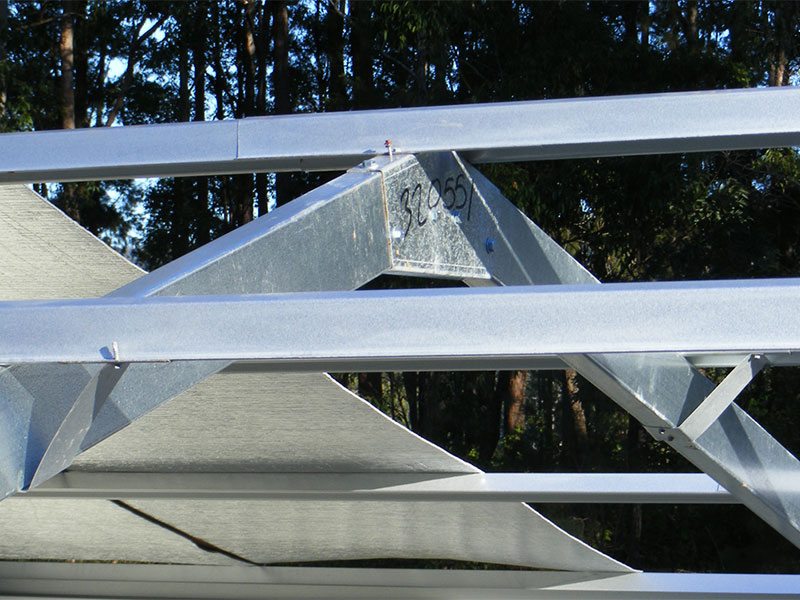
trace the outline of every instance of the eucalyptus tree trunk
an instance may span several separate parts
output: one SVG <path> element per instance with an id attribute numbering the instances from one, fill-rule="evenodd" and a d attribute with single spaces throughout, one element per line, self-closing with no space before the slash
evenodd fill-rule
<path id="1" fill-rule="evenodd" d="M 7 101 L 7 91 L 5 69 L 5 62 L 7 54 L 6 45 L 6 41 L 8 33 L 8 4 L 7 0 L 0 0 L 0 119 L 5 113 Z"/>
<path id="2" fill-rule="evenodd" d="M 74 19 L 70 5 L 65 3 L 62 8 L 62 13 L 60 23 L 59 52 L 60 63 L 59 104 L 61 119 L 61 128 L 66 129 L 75 129 L 74 61 Z M 81 215 L 77 199 L 78 191 L 74 184 L 65 184 L 59 203 L 61 208 L 68 216 L 77 221 L 81 222 Z"/>
<path id="3" fill-rule="evenodd" d="M 65 4 L 62 10 L 59 49 L 60 62 L 61 66 L 60 93 L 61 125 L 63 129 L 75 129 L 74 65 L 74 24 L 71 9 Z"/>
<path id="4" fill-rule="evenodd" d="M 208 16 L 205 3 L 200 3 L 196 6 L 203 8 L 203 14 L 197 14 L 193 20 L 193 29 L 191 37 L 193 69 L 194 100 L 193 121 L 205 121 L 206 99 L 205 93 L 206 79 L 206 55 L 205 50 L 208 29 L 206 25 Z M 198 217 L 197 221 L 196 244 L 204 244 L 210 241 L 211 227 L 211 217 L 209 205 L 209 180 L 206 176 L 195 179 L 195 187 L 197 192 L 196 209 Z"/>
<path id="5" fill-rule="evenodd" d="M 774 47 L 769 68 L 768 82 L 770 86 L 783 86 L 789 82 L 789 58 L 793 48 L 793 40 L 797 26 L 798 6 L 794 3 L 787 2 L 785 3 L 775 3 L 772 7 L 774 22 L 774 27 L 771 35 L 774 41 Z"/>
<path id="6" fill-rule="evenodd" d="M 325 20 L 325 25 L 327 42 L 328 78 L 328 101 L 326 105 L 326 110 L 343 110 L 347 107 L 348 101 L 344 63 L 344 31 L 343 2 L 339 0 L 329 0 Z"/>
<path id="7" fill-rule="evenodd" d="M 251 116 L 255 114 L 256 94 L 256 64 L 257 60 L 256 55 L 257 53 L 254 26 L 256 8 L 254 0 L 241 0 L 243 11 L 243 15 L 241 30 L 242 56 L 244 60 L 244 69 L 243 73 L 244 79 L 244 116 Z"/>
<path id="8" fill-rule="evenodd" d="M 74 27 L 73 62 L 74 94 L 74 111 L 75 127 L 82 128 L 89 126 L 88 112 L 89 106 L 89 79 L 88 75 L 89 65 L 88 60 L 91 36 L 90 25 L 87 21 L 89 16 L 87 12 L 88 6 L 87 0 L 75 0 L 69 3 L 72 7 Z"/>
<path id="9" fill-rule="evenodd" d="M 640 553 L 642 534 L 642 504 L 633 504 L 625 508 L 627 524 L 624 528 L 625 534 L 625 543 L 628 561 L 635 564 L 640 561 Z M 640 437 L 642 430 L 640 424 L 628 414 L 628 424 L 626 440 L 626 466 L 629 472 L 638 472 L 642 470 L 643 464 L 641 449 Z"/>
<path id="10" fill-rule="evenodd" d="M 353 104 L 355 109 L 374 108 L 376 103 L 374 88 L 372 40 L 374 35 L 372 29 L 372 3 L 350 0 L 352 62 L 353 76 Z"/>
<path id="11" fill-rule="evenodd" d="M 573 452 L 573 462 L 580 467 L 585 461 L 589 443 L 587 421 L 580 394 L 579 376 L 574 369 L 568 369 L 563 372 L 563 392 L 565 409 L 563 426 L 564 432 L 564 439 L 571 441 L 570 447 Z"/>
<path id="12" fill-rule="evenodd" d="M 275 114 L 287 114 L 291 111 L 289 81 L 289 26 L 288 7 L 285 1 L 274 0 L 272 4 L 273 69 L 272 78 Z M 276 183 L 275 188 L 277 205 L 285 204 L 291 200 L 291 195 L 289 174 L 280 173 L 275 176 Z"/>
<path id="13" fill-rule="evenodd" d="M 260 115 L 266 114 L 266 85 L 267 81 L 266 48 L 270 16 L 266 4 L 261 8 L 261 3 L 256 0 L 241 0 L 244 9 L 242 33 L 243 54 L 245 65 L 244 77 L 245 99 L 245 116 Z M 258 172 L 255 176 L 255 193 L 259 215 L 267 214 L 269 203 L 267 174 Z"/>
<path id="14" fill-rule="evenodd" d="M 523 429 L 525 425 L 526 418 L 525 401 L 525 391 L 528 379 L 529 372 L 517 370 L 515 371 L 506 372 L 506 376 L 502 378 L 498 375 L 498 386 L 501 379 L 505 385 L 505 425 L 507 433 Z"/>

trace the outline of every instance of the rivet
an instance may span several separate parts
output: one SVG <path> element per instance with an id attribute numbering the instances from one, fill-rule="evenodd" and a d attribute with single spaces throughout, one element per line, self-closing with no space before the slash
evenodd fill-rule
<path id="1" fill-rule="evenodd" d="M 120 361 L 119 346 L 117 341 L 113 341 L 111 347 L 112 351 L 112 355 L 114 362 L 114 368 L 119 370 L 120 366 Z"/>

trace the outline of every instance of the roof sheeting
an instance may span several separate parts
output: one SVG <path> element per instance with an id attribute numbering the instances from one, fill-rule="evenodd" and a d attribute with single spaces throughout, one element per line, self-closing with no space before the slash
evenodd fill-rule
<path id="1" fill-rule="evenodd" d="M 172 525 L 257 563 L 275 563 L 384 558 L 446 559 L 516 565 L 541 569 L 586 571 L 627 571 L 626 567 L 591 549 L 567 534 L 533 510 L 520 503 L 457 502 L 235 501 L 188 501 L 146 500 L 130 502 L 133 506 Z"/>
<path id="2" fill-rule="evenodd" d="M 324 374 L 280 374 L 259 372 L 246 366 L 233 368 L 209 378 L 83 453 L 70 470 L 149 472 L 341 472 L 439 472 L 470 473 L 478 470 L 397 424 L 375 408 Z"/>
<path id="3" fill-rule="evenodd" d="M 109 501 L 97 500 L 79 501 L 43 499 L 0 501 L 0 560 L 34 560 L 147 562 L 180 564 L 223 565 L 236 562 L 222 554 L 204 551 L 188 540 L 137 516 Z"/>
<path id="4" fill-rule="evenodd" d="M 15 185 L 0 186 L 0 300 L 84 298 L 104 295 L 142 275 L 143 271 L 121 256 L 60 211 L 25 186 Z"/>
<path id="5" fill-rule="evenodd" d="M 337 473 L 414 472 L 459 473 L 480 471 L 390 420 L 378 410 L 325 375 L 260 373 L 256 370 L 238 367 L 210 378 L 85 452 L 70 469 L 75 471 L 140 472 L 314 472 Z M 322 501 L 131 501 L 136 508 L 257 563 L 382 558 L 442 558 L 532 566 L 539 568 L 604 571 L 624 568 L 569 536 L 527 506 L 517 503 L 490 503 Z"/>
<path id="6" fill-rule="evenodd" d="M 29 500 L 0 503 L 0 529 L 9 533 L 2 558 L 100 560 L 207 563 L 209 556 L 154 549 L 153 540 L 174 535 L 183 547 L 187 541 L 168 529 L 173 527 L 254 562 L 280 562 L 367 558 L 447 558 L 566 570 L 624 571 L 629 569 L 576 540 L 523 504 L 420 502 L 155 501 L 136 501 L 131 505 L 169 526 L 129 524 L 133 514 L 117 515 L 121 509 L 103 501 Z M 466 473 L 478 470 L 424 440 L 389 419 L 326 375 L 269 374 L 236 366 L 202 382 L 87 451 L 71 468 L 78 470 L 137 472 L 421 472 Z M 3 186 L 0 190 L 0 225 L 17 235 L 18 252 L 0 253 L 0 271 L 5 298 L 70 297 L 103 294 L 135 277 L 138 270 L 27 190 Z M 43 273 L 55 283 L 49 292 L 27 281 Z M 36 215 L 45 215 L 30 231 L 9 223 L 26 223 Z M 98 545 L 92 532 L 108 530 L 110 542 Z"/>

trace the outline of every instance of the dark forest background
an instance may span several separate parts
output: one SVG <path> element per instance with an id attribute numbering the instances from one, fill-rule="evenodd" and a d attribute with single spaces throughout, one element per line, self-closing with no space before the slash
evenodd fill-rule
<path id="1" fill-rule="evenodd" d="M 800 6 L 792 2 L 682 0 L 646 2 L 443 2 L 312 0 L 294 3 L 272 0 L 158 2 L 0 1 L 0 132 L 227 119 L 272 114 L 797 84 L 800 61 Z M 753 151 L 505 164 L 482 169 L 517 205 L 604 281 L 700 279 L 797 276 L 800 271 L 800 160 L 793 148 Z M 347 374 L 339 377 L 399 422 L 488 471 L 690 471 L 692 466 L 652 438 L 575 372 L 516 372 Z M 156 268 L 320 184 L 336 174 L 258 174 L 215 177 L 36 185 L 35 189 L 79 222 L 147 269 Z M 571 532 L 632 566 L 652 570 L 800 572 L 800 552 L 743 507 L 605 506 L 537 506 Z M 761 374 L 738 401 L 795 455 L 800 451 L 800 378 L 794 369 L 772 369 Z M 725 371 L 708 372 L 719 380 Z"/>

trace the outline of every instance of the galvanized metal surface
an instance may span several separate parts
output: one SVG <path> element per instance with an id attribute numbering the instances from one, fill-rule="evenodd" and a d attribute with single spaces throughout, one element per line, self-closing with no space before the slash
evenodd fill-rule
<path id="1" fill-rule="evenodd" d="M 789 87 L 780 89 L 754 89 L 557 100 L 262 117 L 223 122 L 192 123 L 4 134 L 0 139 L 4 150 L 0 163 L 0 182 L 59 181 L 274 171 L 344 170 L 383 152 L 385 139 L 391 139 L 397 151 L 409 153 L 460 151 L 471 162 L 491 162 L 754 148 L 800 145 L 800 90 Z"/>
<path id="2" fill-rule="evenodd" d="M 234 473 L 233 480 L 243 477 L 243 470 L 259 479 L 267 471 L 317 474 L 344 472 L 368 477 L 401 471 L 434 478 L 477 472 L 476 469 L 411 433 L 324 375 L 280 375 L 238 370 L 213 376 L 90 449 L 75 462 L 70 476 L 86 477 L 127 477 L 126 470 L 138 471 L 140 476 L 158 478 L 168 474 L 201 478 L 211 473 Z M 380 556 L 418 556 L 409 540 L 418 540 L 425 554 L 495 562 L 506 560 L 529 566 L 548 564 L 568 569 L 620 570 L 621 565 L 584 546 L 520 503 L 506 501 L 500 506 L 475 501 L 465 508 L 460 502 L 419 502 L 410 508 L 404 499 L 364 503 L 364 499 L 340 498 L 335 502 L 313 497 L 295 507 L 293 500 L 260 497 L 257 502 L 226 501 L 212 505 L 184 496 L 163 504 L 135 503 L 144 512 L 217 546 L 238 552 L 248 559 L 312 561 L 335 558 L 342 543 L 348 547 L 339 555 L 364 558 Z M 92 504 L 85 499 L 41 499 L 33 504 L 29 515 L 23 507 L 4 513 L 3 505 L 28 501 L 9 498 L 0 504 L 0 528 L 11 541 L 35 531 L 35 511 L 47 510 L 53 515 L 46 532 L 28 538 L 26 556 L 50 557 L 59 540 L 59 518 L 91 519 Z M 105 554 L 109 560 L 116 556 L 147 558 L 149 545 L 132 536 L 124 554 L 113 551 L 114 536 L 110 536 Z M 70 544 L 73 559 L 96 555 Z M 4 558 L 20 558 L 10 540 Z"/>
<path id="3" fill-rule="evenodd" d="M 37 498 L 90 499 L 235 500 L 349 501 L 418 502 L 489 502 L 675 504 L 728 504 L 738 502 L 730 493 L 705 474 L 687 473 L 474 473 L 330 473 L 127 473 L 68 471 L 52 478 L 35 489 L 11 498 L 22 500 Z"/>
<path id="4" fill-rule="evenodd" d="M 385 556 L 437 556 L 575 570 L 625 571 L 629 569 L 563 532 L 522 503 L 506 502 L 499 506 L 480 502 L 461 504 L 427 502 L 410 507 L 402 503 L 380 502 L 373 506 L 345 501 L 301 508 L 275 500 L 214 506 L 172 501 L 164 505 L 140 501 L 138 508 L 171 525 L 177 525 L 210 543 L 242 551 L 251 560 L 312 560 Z M 351 469 L 443 469 L 460 472 L 477 470 L 380 416 L 386 427 L 375 429 L 375 419 L 354 421 L 334 435 L 326 435 L 325 427 L 315 426 L 308 411 L 315 403 L 306 380 L 292 401 L 287 397 L 286 377 L 273 377 L 279 390 L 269 411 L 264 395 L 271 377 L 263 373 L 224 375 L 221 407 L 207 395 L 213 409 L 224 408 L 209 427 L 190 429 L 204 422 L 197 406 L 181 415 L 189 429 L 149 428 L 143 414 L 161 400 L 152 397 L 146 386 L 169 386 L 162 399 L 183 390 L 163 371 L 152 380 L 140 371 L 138 380 L 129 376 L 140 364 L 129 366 L 107 400 L 97 409 L 90 436 L 101 418 L 124 425 L 135 420 L 134 426 L 108 439 L 114 449 L 137 430 L 146 434 L 132 453 L 110 460 L 118 466 L 146 463 L 154 451 L 159 456 L 154 469 L 167 462 L 202 469 L 214 464 L 239 469 L 286 463 L 291 450 L 293 468 L 323 470 L 348 464 Z M 355 202 L 353 223 L 338 221 L 328 229 L 314 220 L 328 205 L 328 196 L 309 208 L 309 215 L 283 219 L 268 231 L 273 243 L 266 241 L 264 232 L 220 242 L 183 261 L 126 288 L 128 294 L 165 294 L 176 290 L 194 294 L 190 277 L 206 277 L 236 291 L 249 284 L 255 289 L 282 279 L 297 286 L 304 273 L 321 285 L 334 285 L 335 277 L 360 277 L 373 261 L 389 260 L 389 239 L 380 187 L 366 201 L 349 187 L 330 204 Z M 337 250 L 318 257 L 322 264 L 307 261 L 315 255 L 295 255 L 296 273 L 277 270 L 271 279 L 252 281 L 243 275 L 269 277 L 273 248 L 290 251 L 280 246 L 281 232 L 296 244 L 297 229 L 305 227 L 316 245 L 340 234 Z M 9 368 L 31 378 L 29 383 L 74 398 L 93 386 L 91 375 L 83 366 L 71 389 L 69 372 L 47 364 L 40 376 L 31 376 L 33 366 Z M 34 401 L 58 435 L 45 441 L 44 450 L 69 447 L 58 442 L 82 437 L 81 418 L 72 418 L 68 428 L 58 411 L 48 411 L 48 403 Z M 374 254 L 365 259 L 346 246 L 372 231 L 362 223 L 365 207 L 375 206 L 381 234 L 372 237 Z M 346 391 L 344 400 L 334 393 L 340 386 L 318 374 L 319 386 L 328 391 L 332 406 L 341 400 L 340 415 L 355 404 L 371 414 L 378 412 Z M 57 526 L 52 526 L 53 537 L 32 537 L 32 556 L 49 556 L 49 547 L 57 544 Z M 93 461 L 81 460 L 78 466 L 109 465 L 107 443 L 97 445 Z M 293 438 L 306 443 L 282 446 L 279 453 L 262 454 L 261 437 L 278 444 Z M 3 531 L 16 531 L 35 521 L 24 517 L 26 508 L 18 508 L 23 514 L 3 523 Z M 276 536 L 267 541 L 242 523 L 261 523 Z M 127 552 L 146 557 L 147 547 L 134 542 Z M 84 511 L 67 500 L 51 500 L 64 505 L 66 513 Z M 275 420 L 292 407 L 300 407 L 289 422 Z M 227 261 L 232 271 L 214 272 L 216 260 Z M 253 378 L 253 384 L 234 386 L 230 377 Z M 320 443 L 308 444 L 309 428 L 320 435 Z M 381 175 L 360 171 L 354 175 L 378 180 Z M 471 540 L 464 540 L 464 523 L 470 523 Z M 206 374 L 199 368 L 189 372 L 199 378 Z M 177 383 L 188 385 L 185 370 Z M 383 452 L 398 449 L 389 461 Z M 295 427 L 298 436 L 280 426 Z M 80 560 L 85 553 L 77 552 L 71 558 Z M 325 449 L 316 455 L 310 445 Z M 6 558 L 19 558 L 11 549 Z M 66 376 L 57 388 L 59 373 Z M 264 243 L 259 252 L 250 247 Z M 47 472 L 39 466 L 36 474 Z M 158 365 L 166 369 L 180 366 Z"/>
<path id="5" fill-rule="evenodd" d="M 395 370 L 407 370 L 407 361 L 426 361 L 433 370 L 465 359 L 472 367 L 504 368 L 506 358 L 517 364 L 527 356 L 578 353 L 714 352 L 765 351 L 790 353 L 800 351 L 800 279 L 548 286 L 518 286 L 501 288 L 398 290 L 228 296 L 157 297 L 144 299 L 112 298 L 35 303 L 27 302 L 0 302 L 0 361 L 7 363 L 89 362 L 126 363 L 198 360 L 260 360 L 276 367 L 290 363 L 295 370 L 309 360 L 314 369 L 352 371 L 360 369 L 362 363 L 378 360 Z M 748 359 L 715 393 L 731 402 L 758 371 Z M 712 394 L 703 406 L 713 406 L 717 396 Z M 717 419 L 714 413 L 705 425 Z"/>
<path id="6" fill-rule="evenodd" d="M 686 359 L 691 364 L 697 368 L 720 368 L 728 367 L 733 368 L 740 364 L 749 357 L 752 353 L 703 353 L 691 354 L 681 353 Z M 800 353 L 766 353 L 761 355 L 768 365 L 773 367 L 792 366 L 800 366 Z"/>
<path id="7" fill-rule="evenodd" d="M 113 296 L 134 296 L 202 294 L 224 291 L 238 293 L 357 288 L 389 268 L 385 210 L 380 191 L 380 174 L 361 171 L 347 174 L 281 208 L 120 289 Z M 93 368 L 76 365 L 33 365 L 12 367 L 0 373 L 0 393 L 4 398 L 2 424 L 13 427 L 3 436 L 0 457 L 0 498 L 47 478 L 69 465 L 79 450 L 88 448 L 170 398 L 228 365 L 225 361 L 188 364 L 137 364 L 128 368 L 103 402 L 94 401 L 92 422 L 87 432 L 83 419 L 68 419 L 78 398 L 94 376 Z M 302 237 L 305 252 L 297 252 L 296 246 Z M 46 331 L 40 343 L 52 343 Z M 303 238 L 303 231 L 315 232 Z"/>
<path id="8" fill-rule="evenodd" d="M 461 232 L 461 226 L 472 218 L 471 207 L 475 189 L 449 153 L 429 155 L 425 161 L 406 156 L 399 158 L 399 165 L 393 165 L 394 177 L 386 177 L 384 188 L 391 239 L 392 263 L 391 273 L 398 274 L 430 275 L 435 277 L 468 280 L 490 280 L 480 256 L 481 249 L 474 248 Z"/>
<path id="9" fill-rule="evenodd" d="M 707 430 L 735 400 L 753 379 L 768 363 L 762 355 L 751 355 L 745 359 L 730 372 L 725 378 L 706 398 L 700 405 L 679 424 L 680 431 L 691 440 L 695 440 Z M 800 493 L 800 488 L 796 491 Z"/>
<path id="10" fill-rule="evenodd" d="M 35 298 L 75 298 L 101 295 L 141 275 L 142 271 L 114 252 L 50 204 L 23 186 L 0 186 L 0 298 L 4 300 Z M 32 395 L 44 392 L 41 385 L 22 386 L 13 376 L 19 369 L 2 368 L 0 372 L 0 388 L 3 400 L 0 404 L 0 497 L 23 485 L 23 467 L 26 455 L 41 454 L 46 450 L 50 434 L 60 426 L 58 404 L 37 406 Z M 57 389 L 77 396 L 92 376 L 83 367 L 67 368 L 56 366 L 51 376 L 58 381 Z"/>
<path id="11" fill-rule="evenodd" d="M 715 386 L 679 355 L 645 354 L 632 356 L 623 354 L 565 354 L 561 358 L 608 395 L 658 437 L 670 444 L 703 471 L 709 474 L 763 519 L 796 545 L 800 545 L 800 494 L 783 490 L 783 482 L 800 477 L 800 463 L 755 421 L 735 404 L 731 404 L 716 421 L 695 441 L 673 432 L 679 423 L 705 400 Z M 588 271 L 505 199 L 497 188 L 471 166 L 464 164 L 478 190 L 476 201 L 493 219 L 483 228 L 465 227 L 464 233 L 475 247 L 480 247 L 488 239 L 495 240 L 492 252 L 484 254 L 484 264 L 495 280 L 501 285 L 599 283 Z M 597 320 L 605 319 L 609 311 L 600 311 Z M 573 315 L 565 314 L 564 319 L 571 319 Z"/>
<path id="12" fill-rule="evenodd" d="M 382 173 L 358 168 L 285 206 L 112 293 L 114 297 L 143 297 L 159 295 L 209 294 L 222 291 L 243 294 L 281 291 L 355 289 L 387 270 L 391 265 L 382 180 L 390 173 L 403 168 L 404 160 L 376 162 L 387 166 Z M 0 497 L 43 480 L 66 467 L 75 456 L 70 452 L 48 451 L 49 447 L 76 449 L 74 439 L 80 439 L 80 449 L 86 449 L 197 382 L 226 366 L 225 362 L 185 364 L 137 364 L 130 367 L 104 401 L 95 403 L 93 420 L 87 433 L 76 420 L 66 421 L 77 398 L 96 373 L 82 366 L 55 365 L 16 367 L 0 372 L 0 389 L 9 399 L 5 412 L 18 408 L 20 427 L 6 435 L 6 458 L 0 462 Z M 46 346 L 53 343 L 49 332 L 44 332 Z M 41 421 L 28 425 L 28 414 Z M 46 406 L 46 410 L 29 409 L 31 405 Z M 296 250 L 302 240 L 303 252 Z"/>
<path id="13" fill-rule="evenodd" d="M 385 196 L 391 227 L 380 217 L 369 222 L 378 239 L 362 245 L 367 259 L 378 257 L 383 269 L 366 269 L 362 275 L 392 268 L 397 272 L 456 277 L 475 283 L 485 282 L 488 274 L 500 284 L 559 283 L 596 283 L 592 277 L 530 222 L 516 212 L 481 175 L 454 157 L 423 157 L 419 169 L 407 158 L 396 159 L 394 167 L 405 166 L 405 176 L 386 182 L 393 165 L 375 167 L 385 184 L 370 183 Z M 565 353 L 560 358 L 583 373 L 647 426 L 656 436 L 667 441 L 724 485 L 789 539 L 800 546 L 800 493 L 791 485 L 800 473 L 797 461 L 733 403 L 695 440 L 677 427 L 712 393 L 713 386 L 679 356 L 647 355 L 635 358 L 622 355 Z M 659 97 L 594 100 L 588 107 L 574 101 L 535 104 L 539 119 L 553 109 L 561 118 L 546 137 L 531 143 L 526 131 L 516 146 L 507 129 L 501 131 L 500 150 L 483 147 L 464 148 L 473 160 L 499 160 L 736 148 L 796 144 L 800 127 L 785 118 L 787 107 L 800 101 L 796 90 L 781 90 L 783 95 L 771 92 L 732 92 L 709 95 L 667 95 Z M 98 398 L 96 372 L 91 367 L 47 365 L 0 369 L 0 384 L 11 397 L 4 409 L 57 405 L 51 415 L 39 410 L 39 424 L 21 450 L 18 439 L 7 440 L 2 460 L 22 454 L 27 458 L 44 457 L 33 472 L 27 465 L 22 480 L 26 486 L 34 476 L 42 479 L 71 460 L 76 437 L 82 437 L 90 400 L 73 404 L 75 397 Z M 266 136 L 254 125 L 243 132 L 237 124 L 235 156 L 224 156 L 231 148 L 227 124 L 220 124 L 219 163 L 214 156 L 197 157 L 206 150 L 180 148 L 185 162 L 174 162 L 171 155 L 144 165 L 136 161 L 148 142 L 135 150 L 127 164 L 98 163 L 98 155 L 63 152 L 52 169 L 5 176 L 44 178 L 44 174 L 58 173 L 66 178 L 104 175 L 118 168 L 124 177 L 145 169 L 225 168 L 325 168 L 333 163 L 326 152 L 299 155 L 291 150 L 292 140 L 283 139 L 284 153 L 273 162 L 248 148 L 248 133 L 257 144 Z M 105 399 L 83 445 L 89 445 L 161 402 L 143 403 L 151 380 L 167 388 L 167 397 L 225 365 L 132 365 L 112 392 L 99 394 Z M 258 261 L 230 262 L 223 243 L 209 254 L 195 254 L 196 262 L 173 267 L 120 293 L 138 295 L 200 294 L 209 289 L 202 278 L 218 281 L 225 292 L 242 293 L 237 284 L 247 290 L 282 289 L 244 281 L 246 270 Z M 199 505 L 181 506 L 145 501 L 146 505 L 180 522 L 191 517 L 199 518 L 201 529 L 211 525 L 214 515 Z M 237 516 L 256 516 L 249 521 L 271 523 L 271 516 L 243 502 Z M 611 118 L 590 123 L 612 107 L 632 128 L 624 131 Z M 469 201 L 467 218 L 450 210 L 438 212 L 439 206 Z M 250 241 L 237 240 L 227 247 L 230 255 L 246 255 Z M 24 162 L 31 136 L 18 138 L 20 151 L 9 155 Z M 428 194 L 424 199 L 420 168 L 438 163 L 428 175 Z M 747 588 L 713 589 L 708 593 L 741 595 Z M 15 485 L 12 471 L 3 468 L 4 485 Z M 466 118 L 458 124 L 472 136 L 475 129 Z M 357 156 L 343 151 L 334 160 L 352 161 Z M 342 241 L 351 231 L 338 227 L 335 241 Z M 445 179 L 441 194 L 433 182 L 436 174 Z M 351 121 L 349 135 L 333 139 L 359 139 Z M 312 276 L 325 278 L 336 261 Z M 296 276 L 288 275 L 291 291 L 299 290 Z M 145 128 L 124 135 L 146 138 Z M 102 411 L 112 405 L 119 414 L 109 416 Z M 627 589 L 623 591 L 650 597 L 647 591 Z M 345 115 L 331 115 L 332 126 L 345 127 L 335 120 Z M 440 220 L 446 227 L 423 229 Z M 367 518 L 379 518 L 380 511 L 364 513 Z M 122 387 L 129 398 L 113 397 Z M 524 112 L 523 104 L 512 107 L 516 115 Z M 314 220 L 304 215 L 297 228 Z M 51 148 L 58 150 L 59 138 L 53 137 Z M 452 199 L 445 183 L 452 177 Z M 299 134 L 295 139 L 307 146 L 307 138 Z M 173 382 L 167 374 L 181 368 Z M 769 590 L 780 598 L 787 590 Z M 63 148 L 71 147 L 78 140 L 75 136 Z M 395 235 L 398 222 L 403 229 L 401 236 Z M 139 380 L 130 376 L 142 367 Z M 354 239 L 363 229 L 352 227 Z M 408 113 L 403 113 L 398 122 L 407 122 Z M 403 141 L 388 133 L 399 147 Z M 377 211 L 382 203 L 368 202 Z M 66 392 L 67 402 L 56 402 Z M 309 268 L 297 261 L 300 271 Z M 466 234 L 462 238 L 452 224 Z M 387 117 L 380 127 L 392 123 Z"/>
<path id="14" fill-rule="evenodd" d="M 402 599 L 527 600 L 559 600 L 579 598 L 606 600 L 621 598 L 629 600 L 703 599 L 708 600 L 787 599 L 800 597 L 800 575 L 765 575 L 641 573 L 616 574 L 471 570 L 287 567 L 139 565 L 39 564 L 22 562 L 0 564 L 0 594 L 7 597 L 23 594 L 27 597 L 41 598 L 66 595 L 84 598 L 133 598 L 138 597 L 247 600 L 265 598 L 303 599 L 314 598 L 337 600 L 388 598 Z"/>
<path id="15" fill-rule="evenodd" d="M 37 468 L 30 480 L 30 486 L 34 487 L 57 473 L 66 465 L 70 464 L 80 450 L 80 445 L 92 424 L 96 409 L 105 403 L 130 365 L 87 365 L 86 369 L 92 377 L 79 395 L 45 448 Z"/>
<path id="16" fill-rule="evenodd" d="M 356 477 L 400 473 L 432 478 L 479 473 L 477 469 L 407 430 L 324 374 L 272 374 L 237 366 L 215 375 L 149 413 L 81 455 L 71 467 L 71 474 L 101 477 L 107 472 L 124 479 L 128 473 L 154 475 L 187 474 L 200 479 L 214 473 L 280 477 L 284 473 L 321 474 L 350 474 Z M 358 501 L 345 497 L 330 501 L 317 496 L 295 507 L 292 499 L 247 497 L 204 505 L 186 497 L 153 504 L 140 498 L 135 505 L 149 514 L 216 545 L 233 550 L 250 560 L 309 561 L 338 558 L 419 557 L 409 540 L 419 539 L 425 555 L 497 562 L 509 561 L 527 566 L 558 565 L 562 569 L 618 570 L 626 568 L 571 537 L 521 503 L 470 502 L 468 508 L 457 502 L 419 502 L 410 508 L 404 500 Z"/>

